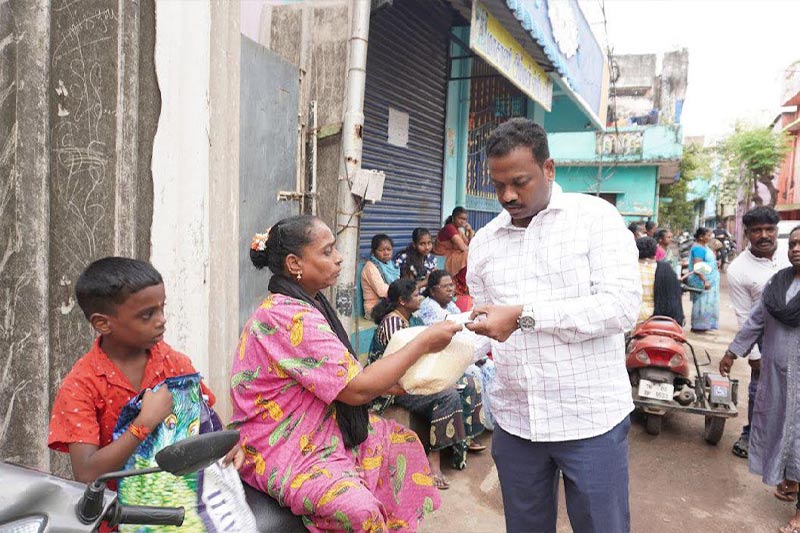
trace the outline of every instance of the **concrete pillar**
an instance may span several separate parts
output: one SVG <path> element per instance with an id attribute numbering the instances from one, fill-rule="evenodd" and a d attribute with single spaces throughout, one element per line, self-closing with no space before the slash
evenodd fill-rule
<path id="1" fill-rule="evenodd" d="M 39 443 L 47 437 L 43 422 L 49 419 L 49 374 L 51 351 L 48 327 L 49 221 L 50 200 L 48 178 L 50 159 L 47 149 L 48 129 L 48 84 L 50 37 L 49 0 L 23 1 L 0 2 L 0 143 L 0 458 L 46 470 L 50 465 L 48 450 Z"/>

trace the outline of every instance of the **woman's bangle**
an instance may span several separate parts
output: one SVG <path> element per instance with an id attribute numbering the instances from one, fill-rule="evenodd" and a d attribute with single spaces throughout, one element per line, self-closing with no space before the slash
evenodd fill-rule
<path id="1" fill-rule="evenodd" d="M 144 441 L 150 433 L 151 429 L 143 425 L 130 424 L 129 430 L 134 437 L 141 441 Z"/>

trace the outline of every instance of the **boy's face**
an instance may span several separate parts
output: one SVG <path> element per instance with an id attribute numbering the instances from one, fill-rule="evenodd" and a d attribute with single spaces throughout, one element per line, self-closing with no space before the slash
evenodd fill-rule
<path id="1" fill-rule="evenodd" d="M 116 345 L 133 349 L 147 350 L 163 339 L 166 321 L 164 312 L 165 302 L 165 289 L 163 284 L 157 284 L 143 289 L 130 295 L 124 302 L 116 306 L 115 313 L 106 315 L 98 313 L 91 316 L 91 323 L 99 333 L 113 341 Z"/>

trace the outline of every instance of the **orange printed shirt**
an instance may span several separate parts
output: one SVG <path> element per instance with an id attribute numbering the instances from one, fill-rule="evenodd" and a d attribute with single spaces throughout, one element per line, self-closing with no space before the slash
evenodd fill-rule
<path id="1" fill-rule="evenodd" d="M 138 394 L 127 378 L 100 347 L 100 337 L 96 337 L 91 349 L 77 361 L 71 370 L 63 380 L 54 402 L 51 414 L 48 443 L 51 449 L 62 452 L 68 452 L 71 443 L 84 443 L 104 447 L 113 441 L 113 431 L 122 408 L 128 401 Z M 141 385 L 142 389 L 153 387 L 166 378 L 196 372 L 189 358 L 185 355 L 172 349 L 169 345 L 162 341 L 150 349 Z M 209 389 L 201 381 L 201 389 L 208 398 L 208 404 L 213 405 L 216 399 Z"/>

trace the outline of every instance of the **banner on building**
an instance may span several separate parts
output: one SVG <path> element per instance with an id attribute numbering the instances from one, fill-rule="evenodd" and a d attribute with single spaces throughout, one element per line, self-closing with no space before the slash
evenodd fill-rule
<path id="1" fill-rule="evenodd" d="M 470 32 L 470 48 L 527 95 L 543 107 L 549 112 L 552 104 L 553 82 L 545 72 L 487 9 L 484 5 L 476 0 L 473 4 Z"/>

